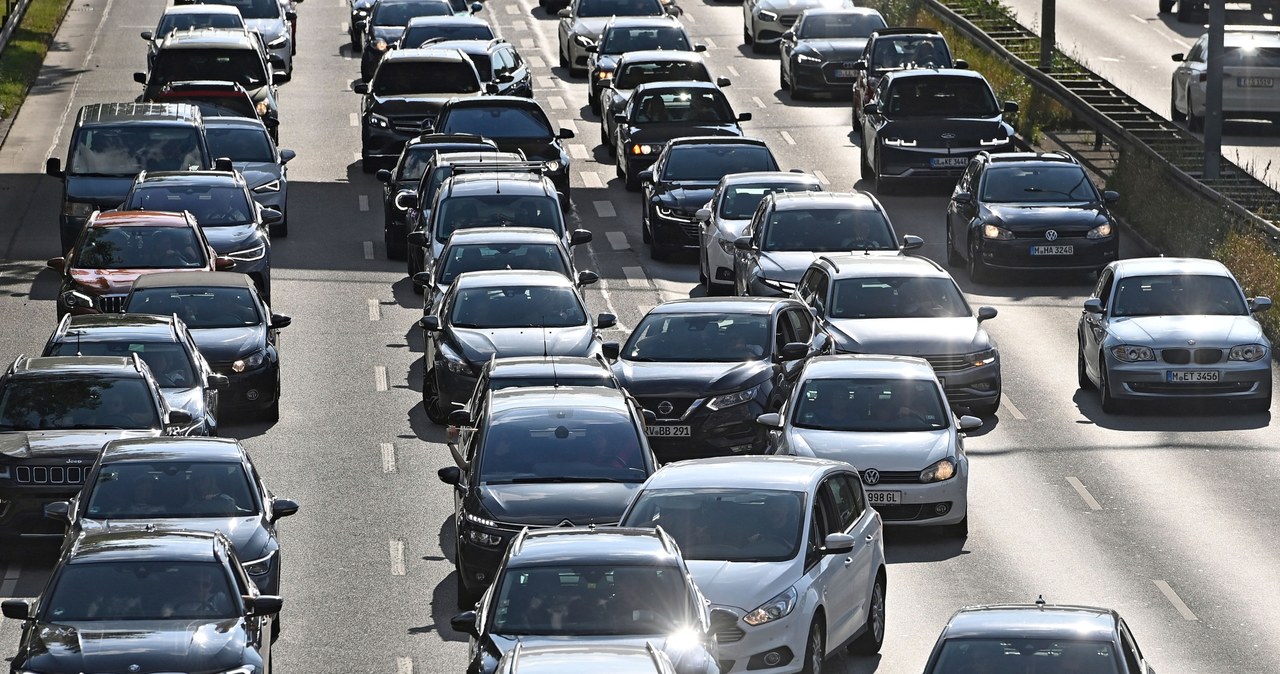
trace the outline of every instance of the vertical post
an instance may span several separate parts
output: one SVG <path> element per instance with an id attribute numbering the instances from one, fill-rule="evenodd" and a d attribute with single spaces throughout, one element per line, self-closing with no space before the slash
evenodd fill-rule
<path id="1" fill-rule="evenodd" d="M 1041 22 L 1042 26 L 1041 32 L 1039 68 L 1042 72 L 1051 72 L 1053 68 L 1053 53 L 1056 42 L 1056 0 L 1042 0 Z"/>
<path id="2" fill-rule="evenodd" d="M 1204 130 L 1204 140 L 1205 152 L 1203 172 L 1203 179 L 1214 180 L 1219 177 L 1221 156 L 1223 115 L 1222 110 L 1225 9 L 1225 0 L 1208 0 L 1209 10 L 1209 30 Z"/>

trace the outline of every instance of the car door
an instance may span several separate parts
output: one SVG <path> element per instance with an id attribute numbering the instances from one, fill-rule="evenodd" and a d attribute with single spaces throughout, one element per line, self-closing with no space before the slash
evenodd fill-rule
<path id="1" fill-rule="evenodd" d="M 803 369 L 808 357 L 821 353 L 826 344 L 825 340 L 815 340 L 813 319 L 803 307 L 793 305 L 783 310 L 779 316 L 779 323 L 782 333 L 783 344 L 794 342 L 804 343 L 809 346 L 808 356 L 799 359 L 783 361 L 778 364 L 780 377 L 774 388 L 772 409 L 776 409 L 784 399 L 788 397 Z"/>
<path id="2" fill-rule="evenodd" d="M 979 158 L 974 157 L 957 183 L 947 207 L 948 241 L 952 243 L 950 252 L 967 252 L 968 232 L 976 214 L 977 204 L 977 193 L 984 164 Z M 957 202 L 956 196 L 963 193 L 970 195 L 966 203 Z"/>
<path id="3" fill-rule="evenodd" d="M 772 212 L 772 200 L 767 194 L 742 232 L 742 236 L 751 239 L 752 248 L 748 250 L 735 249 L 734 258 L 734 274 L 738 288 L 738 295 L 750 295 L 750 281 L 752 274 L 758 267 L 760 246 L 765 236 L 764 230 L 768 228 L 769 217 Z"/>
<path id="4" fill-rule="evenodd" d="M 1101 273 L 1091 297 L 1101 300 L 1103 305 L 1103 313 L 1095 314 L 1082 310 L 1080 334 L 1079 336 L 1081 352 L 1088 372 L 1096 376 L 1100 369 L 1099 356 L 1101 345 L 1105 338 L 1107 327 L 1105 318 L 1110 309 L 1109 302 L 1115 279 L 1113 269 L 1107 268 Z"/>
<path id="5" fill-rule="evenodd" d="M 829 559 L 822 582 L 827 618 L 827 648 L 833 649 L 843 642 L 865 618 L 865 603 L 866 585 L 860 581 L 860 565 L 866 565 L 864 557 L 869 551 L 864 541 L 857 540 L 849 553 L 824 556 Z M 827 529 L 823 535 L 834 533 L 852 533 L 861 515 L 860 504 L 855 499 L 844 471 L 829 474 L 819 486 L 817 498 L 824 512 Z"/>
<path id="6" fill-rule="evenodd" d="M 1191 81 L 1206 69 L 1207 43 L 1207 36 L 1202 36 L 1186 54 L 1183 61 L 1178 64 L 1173 74 L 1172 93 L 1173 99 L 1181 103 L 1184 110 L 1190 111 L 1190 101 L 1187 95 Z"/>
<path id="7" fill-rule="evenodd" d="M 884 124 L 885 118 L 883 109 L 875 114 L 867 114 L 864 107 L 864 112 L 862 116 L 863 124 L 861 135 L 861 143 L 866 153 L 869 163 L 874 168 L 877 164 L 877 145 L 878 129 Z M 882 78 L 868 103 L 874 103 L 879 107 L 883 106 L 887 98 L 888 87 L 889 83 L 887 78 Z"/>

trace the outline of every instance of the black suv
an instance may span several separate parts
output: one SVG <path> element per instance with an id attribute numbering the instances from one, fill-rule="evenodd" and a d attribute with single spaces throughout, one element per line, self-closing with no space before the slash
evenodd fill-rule
<path id="1" fill-rule="evenodd" d="M 269 57 L 259 35 L 246 29 L 199 29 L 173 32 L 161 41 L 148 73 L 135 72 L 134 81 L 145 86 L 141 100 L 156 100 L 170 84 L 176 82 L 206 80 L 230 81 L 242 86 L 253 100 L 259 117 L 279 120 L 279 110 Z"/>
<path id="2" fill-rule="evenodd" d="M 524 528 L 614 525 L 645 479 L 656 470 L 656 463 L 644 435 L 645 416 L 630 396 L 618 389 L 564 386 L 560 387 L 521 387 L 492 392 L 473 409 L 451 413 L 451 420 L 460 426 L 454 465 L 439 470 L 439 479 L 455 488 L 456 553 L 458 608 L 470 608 L 492 580 L 510 540 Z"/>
<path id="3" fill-rule="evenodd" d="M 946 213 L 948 262 L 954 266 L 966 263 L 971 281 L 986 282 L 993 269 L 1044 269 L 1097 272 L 1119 257 L 1118 225 L 1107 206 L 1119 200 L 1118 192 L 1099 192 L 1078 162 L 1067 153 L 980 153 L 973 159 L 955 187 Z"/>
<path id="4" fill-rule="evenodd" d="M 363 36 L 356 51 L 361 52 L 361 79 L 369 79 L 383 57 L 400 38 L 409 22 L 414 18 L 421 17 L 470 15 L 484 8 L 478 1 L 468 4 L 466 0 L 376 0 L 368 11 L 368 18 L 358 21 L 353 13 L 353 26 L 360 24 L 363 30 Z M 350 0 L 358 4 L 363 0 Z M 353 45 L 357 44 L 353 35 Z"/>
<path id="5" fill-rule="evenodd" d="M 606 342 L 603 350 L 620 382 L 637 397 L 644 408 L 657 416 L 645 429 L 661 461 L 762 452 L 765 434 L 755 420 L 759 414 L 777 409 L 800 371 L 801 360 L 809 356 L 830 351 L 830 339 L 816 328 L 809 310 L 797 300 L 778 298 L 699 298 L 666 302 L 649 311 L 633 331 L 624 346 Z"/>
<path id="6" fill-rule="evenodd" d="M 111 532 L 83 536 L 65 548 L 35 604 L 22 598 L 3 601 L 3 616 L 23 621 L 18 653 L 11 660 L 14 671 L 190 671 L 193 663 L 200 663 L 200 671 L 271 673 L 272 627 L 283 604 L 279 596 L 261 594 L 245 573 L 230 541 L 223 534 Z"/>
<path id="7" fill-rule="evenodd" d="M 475 66 L 487 92 L 494 95 L 506 95 L 533 98 L 533 76 L 528 64 L 516 48 L 502 37 L 488 40 L 474 39 L 463 40 L 457 39 L 434 41 L 429 45 L 434 48 L 459 50 L 468 56 Z"/>
<path id="8" fill-rule="evenodd" d="M 7 505 L 0 513 L 0 539 L 35 537 L 62 538 L 63 527 L 43 518 L 43 507 L 48 503 L 73 497 L 79 491 L 88 471 L 106 442 L 121 437 L 151 437 L 175 433 L 193 421 L 185 410 L 170 410 L 148 367 L 135 353 L 131 358 L 88 356 L 30 358 L 19 356 L 0 378 L 0 500 Z"/>

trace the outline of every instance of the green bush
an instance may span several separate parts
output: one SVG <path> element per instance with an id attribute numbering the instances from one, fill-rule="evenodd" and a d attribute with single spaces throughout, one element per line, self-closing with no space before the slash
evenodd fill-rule
<path id="1" fill-rule="evenodd" d="M 1213 257 L 1227 266 L 1238 279 L 1248 296 L 1266 296 L 1280 301 L 1280 264 L 1273 249 L 1276 243 L 1258 231 L 1233 228 L 1227 232 L 1222 242 L 1214 247 Z M 1280 344 L 1280 314 L 1274 309 L 1263 313 L 1255 314 L 1273 344 Z"/>
<path id="2" fill-rule="evenodd" d="M 39 73 L 51 42 L 72 0 L 32 0 L 20 24 L 9 43 L 0 55 L 0 118 L 10 118 L 17 111 Z"/>

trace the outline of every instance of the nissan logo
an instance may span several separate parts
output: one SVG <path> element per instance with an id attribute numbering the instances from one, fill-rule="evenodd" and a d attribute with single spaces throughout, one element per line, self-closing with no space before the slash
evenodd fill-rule
<path id="1" fill-rule="evenodd" d="M 1057 241 L 1059 234 L 1056 230 L 1050 229 L 1046 231 L 1045 236 L 1046 240 L 1051 241 Z"/>
<path id="2" fill-rule="evenodd" d="M 866 485 L 873 486 L 879 483 L 881 476 L 878 470 L 874 469 L 867 469 L 862 474 L 863 481 Z"/>
<path id="3" fill-rule="evenodd" d="M 944 139 L 952 139 L 956 138 L 956 134 L 954 133 L 942 133 L 940 137 Z"/>
<path id="4" fill-rule="evenodd" d="M 672 403 L 664 400 L 657 407 L 657 411 L 661 414 L 665 415 L 669 414 L 673 411 L 674 407 Z"/>

